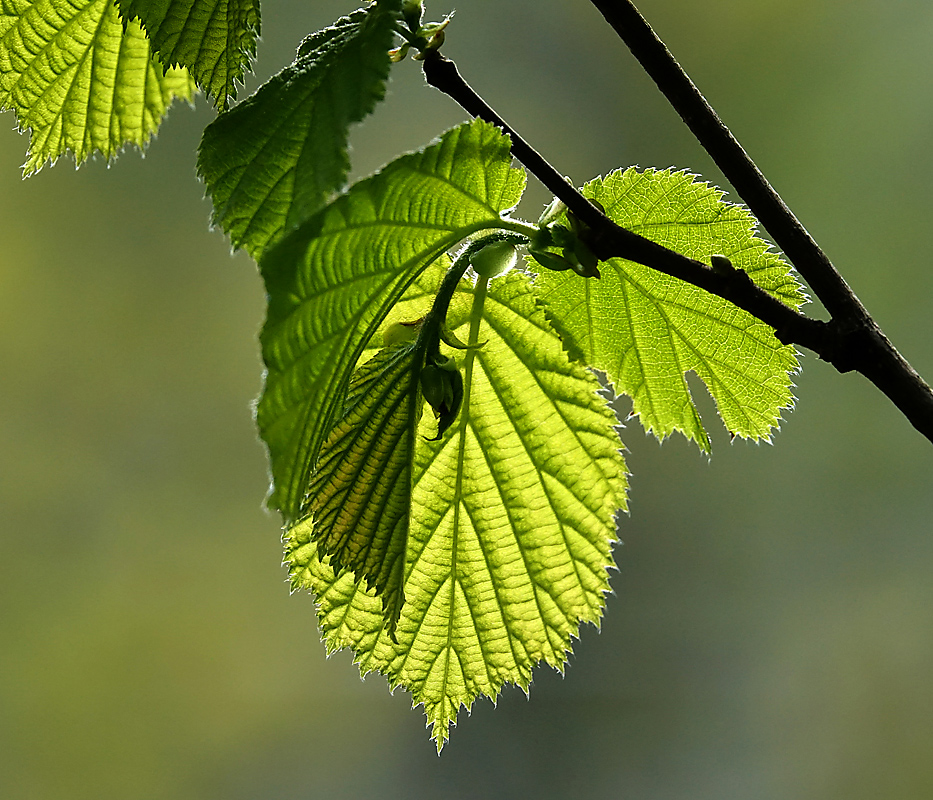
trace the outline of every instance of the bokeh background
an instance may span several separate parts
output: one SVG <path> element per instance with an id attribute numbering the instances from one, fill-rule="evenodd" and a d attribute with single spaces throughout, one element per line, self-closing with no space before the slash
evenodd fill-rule
<path id="1" fill-rule="evenodd" d="M 933 797 L 933 450 L 873 387 L 807 356 L 797 381 L 799 402 L 771 446 L 728 442 L 700 385 L 696 389 L 715 436 L 711 461 L 677 437 L 660 446 L 631 421 L 624 435 L 632 477 L 631 514 L 622 521 L 619 567 L 601 631 L 585 628 L 565 676 L 541 668 L 528 698 L 516 688 L 465 713 L 440 759 L 403 691 L 391 696 L 379 675 L 362 682 L 347 653 L 325 658 L 308 595 L 288 596 L 276 518 L 261 510 L 268 474 L 250 414 L 262 380 L 256 335 L 263 316 L 263 290 L 254 265 L 208 229 L 209 206 L 193 170 L 200 131 L 214 114 L 201 98 L 194 109 L 177 105 L 144 157 L 129 151 L 111 166 L 97 160 L 76 172 L 66 160 L 24 182 L 18 171 L 27 143 L 4 114 L 0 136 L 0 796 L 9 800 L 173 800 L 570 797 L 844 799 Z M 933 197 L 933 4 L 921 0 L 642 0 L 643 11 L 896 343 L 921 373 L 933 378 L 933 274 L 929 244 Z M 459 4 L 445 47 L 471 82 L 562 171 L 578 182 L 629 164 L 689 168 L 723 186 L 723 179 L 595 11 L 583 0 L 468 0 Z M 418 147 L 465 117 L 449 100 L 424 86 L 415 63 L 396 67 L 388 103 L 353 136 L 355 175 L 367 174 L 402 150 Z M 255 85 L 288 63 L 302 35 L 355 8 L 353 2 L 266 0 Z M 534 185 L 522 210 L 534 220 L 547 197 Z M 451 6 L 431 0 L 428 13 L 438 19 Z"/>

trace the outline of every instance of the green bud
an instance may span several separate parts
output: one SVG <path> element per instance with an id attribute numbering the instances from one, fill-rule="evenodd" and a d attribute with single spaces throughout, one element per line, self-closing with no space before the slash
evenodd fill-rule
<path id="1" fill-rule="evenodd" d="M 586 243 L 581 239 L 577 239 L 574 245 L 573 254 L 580 269 L 574 268 L 575 272 L 583 277 L 592 277 L 599 278 L 600 274 L 597 266 L 598 259 Z"/>
<path id="2" fill-rule="evenodd" d="M 420 0 L 405 0 L 402 5 L 402 12 L 403 18 L 410 30 L 417 31 L 421 25 L 421 21 L 423 16 L 424 10 Z"/>
<path id="3" fill-rule="evenodd" d="M 422 319 L 408 322 L 397 322 L 393 323 L 386 328 L 383 333 L 383 343 L 386 348 L 394 346 L 402 343 L 414 341 L 417 337 Z"/>
<path id="4" fill-rule="evenodd" d="M 518 262 L 518 251 L 512 243 L 507 241 L 500 241 L 489 244 L 470 257 L 470 263 L 475 272 L 480 276 L 488 279 L 500 276 L 515 267 Z"/>
<path id="5" fill-rule="evenodd" d="M 571 268 L 572 264 L 561 256 L 547 251 L 539 251 L 529 249 L 529 252 L 538 264 L 552 271 L 563 271 Z"/>
<path id="6" fill-rule="evenodd" d="M 431 441 L 439 440 L 457 417 L 463 398 L 464 390 L 462 377 L 456 363 L 446 356 L 439 356 L 436 361 L 427 363 L 421 371 L 420 378 L 422 393 L 425 399 L 432 407 L 438 422 L 438 433 Z"/>

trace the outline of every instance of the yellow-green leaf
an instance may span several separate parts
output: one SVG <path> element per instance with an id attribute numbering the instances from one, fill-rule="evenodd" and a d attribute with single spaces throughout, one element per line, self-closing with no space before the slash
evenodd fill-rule
<path id="1" fill-rule="evenodd" d="M 447 319 L 460 339 L 479 340 L 487 344 L 461 353 L 467 395 L 458 421 L 439 442 L 416 438 L 412 478 L 411 523 L 405 557 L 404 602 L 393 640 L 384 627 L 382 603 L 374 591 L 348 571 L 336 575 L 327 558 L 320 558 L 309 527 L 292 528 L 286 539 L 293 586 L 310 588 L 318 597 L 320 626 L 329 649 L 351 648 L 363 674 L 375 670 L 386 675 L 392 687 L 404 686 L 423 707 L 440 750 L 460 709 L 482 694 L 494 698 L 506 682 L 528 689 L 534 665 L 543 662 L 561 669 L 581 622 L 599 623 L 608 584 L 616 511 L 625 506 L 625 468 L 614 427 L 615 418 L 598 392 L 598 382 L 586 369 L 570 361 L 523 274 L 511 274 L 492 282 L 481 313 Z"/>
<path id="2" fill-rule="evenodd" d="M 20 127 L 32 135 L 23 174 L 30 174 L 69 151 L 78 165 L 96 151 L 109 160 L 127 144 L 143 147 L 154 133 L 173 98 L 192 99 L 196 87 L 185 69 L 165 70 L 151 55 L 149 42 L 137 23 L 127 25 L 125 31 L 113 0 L 0 0 L 0 110 L 14 110 Z"/>
<path id="3" fill-rule="evenodd" d="M 730 433 L 754 439 L 767 438 L 793 400 L 790 375 L 799 368 L 793 347 L 780 344 L 769 326 L 731 304 L 696 287 L 631 261 L 612 259 L 601 265 L 602 280 L 582 279 L 570 272 L 542 271 L 536 282 L 554 323 L 572 354 L 608 374 L 618 392 L 631 396 L 634 412 L 647 430 L 662 438 L 678 429 L 708 451 L 710 442 L 688 388 L 686 373 L 695 372 L 707 386 Z M 755 283 L 794 308 L 803 302 L 802 290 L 785 262 L 755 235 L 755 220 L 744 207 L 724 202 L 722 192 L 684 172 L 627 169 L 585 185 L 584 194 L 600 202 L 613 221 L 679 253 L 709 264 L 712 254 L 726 255 L 735 267 L 746 271 Z"/>

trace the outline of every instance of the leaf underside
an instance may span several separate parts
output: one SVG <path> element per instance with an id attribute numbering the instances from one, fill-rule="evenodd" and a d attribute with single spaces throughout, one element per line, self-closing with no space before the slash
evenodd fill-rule
<path id="1" fill-rule="evenodd" d="M 357 11 L 307 38 L 300 46 L 295 61 L 240 104 L 220 116 L 205 129 L 199 150 L 197 171 L 203 177 L 214 206 L 214 222 L 228 233 L 234 246 L 245 248 L 255 259 L 285 231 L 307 220 L 344 184 L 349 168 L 347 140 L 350 125 L 363 119 L 383 97 L 390 64 L 389 55 L 399 0 Z"/>
<path id="2" fill-rule="evenodd" d="M 196 86 L 184 68 L 165 71 L 151 55 L 149 42 L 137 23 L 128 24 L 125 31 L 112 0 L 71 3 L 63 0 L 0 0 L 0 110 L 14 110 L 20 129 L 31 131 L 29 152 L 23 170 L 27 176 L 69 151 L 79 165 L 96 151 L 109 160 L 127 144 L 143 147 L 155 132 L 173 98 L 192 99 Z"/>
<path id="3" fill-rule="evenodd" d="M 567 272 L 542 271 L 536 282 L 551 318 L 572 355 L 607 373 L 616 391 L 631 396 L 634 411 L 646 429 L 662 439 L 675 430 L 696 441 L 702 450 L 709 451 L 709 438 L 691 396 L 685 375 L 692 371 L 705 382 L 730 433 L 755 440 L 769 438 L 784 409 L 793 406 L 791 375 L 799 369 L 794 347 L 781 345 L 769 326 L 731 304 L 700 289 L 633 262 L 613 258 L 601 265 L 602 280 L 581 280 Z M 683 172 L 627 169 L 586 185 L 583 194 L 600 202 L 614 222 L 684 255 L 708 263 L 712 254 L 721 253 L 750 275 L 753 281 L 786 304 L 798 308 L 805 296 L 786 263 L 755 235 L 755 220 L 744 207 L 723 202 L 723 192 Z"/>
<path id="4" fill-rule="evenodd" d="M 390 309 L 426 265 L 464 238 L 481 229 L 498 227 L 503 212 L 517 204 L 524 186 L 524 173 L 511 167 L 510 140 L 487 123 L 476 121 L 451 130 L 427 149 L 400 158 L 369 179 L 360 182 L 270 250 L 260 263 L 269 299 L 267 319 L 260 339 L 267 371 L 264 389 L 256 414 L 260 432 L 269 449 L 274 485 L 269 505 L 281 509 L 287 522 L 297 520 L 317 455 L 341 408 L 356 361 Z"/>
<path id="5" fill-rule="evenodd" d="M 405 559 L 404 600 L 394 642 L 384 627 L 382 602 L 347 570 L 335 576 L 327 558 L 320 559 L 310 525 L 294 527 L 285 539 L 293 586 L 309 588 L 318 596 L 320 625 L 329 650 L 351 647 L 363 674 L 375 670 L 386 675 L 392 687 L 403 686 L 411 692 L 415 704 L 422 704 L 440 750 L 461 706 L 469 707 L 479 694 L 495 698 L 506 682 L 529 687 L 533 666 L 542 661 L 561 669 L 581 622 L 598 623 L 603 609 L 615 532 L 614 513 L 625 506 L 625 470 L 611 412 L 597 392 L 599 384 L 587 370 L 570 361 L 536 301 L 526 276 L 515 274 L 491 282 L 479 337 L 485 343 L 472 357 L 470 394 L 455 425 L 440 442 L 416 437 L 412 478 L 411 523 Z"/>
<path id="6" fill-rule="evenodd" d="M 311 527 L 320 552 L 329 556 L 331 563 L 366 578 L 366 583 L 381 597 L 390 634 L 394 631 L 403 602 L 402 584 L 411 499 L 412 461 L 422 406 L 418 377 L 423 355 L 421 349 L 410 343 L 380 351 L 353 375 L 342 416 L 322 447 L 320 459 L 308 487 L 308 517 L 295 528 Z"/>
<path id="7" fill-rule="evenodd" d="M 241 83 L 256 49 L 256 41 L 260 31 L 260 9 L 258 0 L 117 0 L 121 14 L 126 21 L 138 20 L 148 35 L 155 53 L 166 68 L 181 66 L 187 68 L 199 87 L 221 107 L 226 108 L 229 100 L 235 98 L 237 83 Z"/>

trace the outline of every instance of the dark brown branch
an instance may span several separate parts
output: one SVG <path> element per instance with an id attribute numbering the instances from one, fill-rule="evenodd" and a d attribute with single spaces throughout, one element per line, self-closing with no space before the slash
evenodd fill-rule
<path id="1" fill-rule="evenodd" d="M 428 83 L 451 97 L 469 113 L 499 127 L 512 138 L 512 154 L 569 208 L 594 234 L 588 242 L 600 260 L 619 257 L 634 261 L 697 286 L 734 304 L 774 328 L 776 337 L 785 344 L 794 343 L 811 350 L 842 372 L 853 370 L 861 372 L 892 400 L 918 431 L 933 442 L 933 391 L 894 348 L 859 303 L 857 309 L 827 323 L 809 317 L 785 305 L 754 284 L 744 271 L 717 272 L 701 262 L 683 256 L 620 226 L 607 218 L 570 184 L 478 95 L 462 77 L 453 62 L 435 51 L 427 54 L 423 62 L 423 70 Z M 809 235 L 800 225 L 800 229 L 811 242 Z M 842 282 L 846 292 L 852 291 Z"/>

